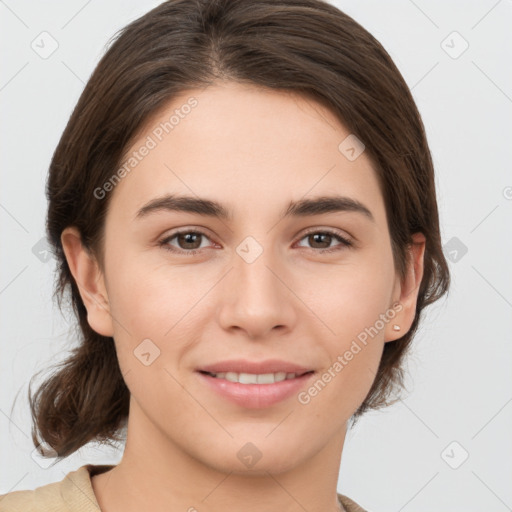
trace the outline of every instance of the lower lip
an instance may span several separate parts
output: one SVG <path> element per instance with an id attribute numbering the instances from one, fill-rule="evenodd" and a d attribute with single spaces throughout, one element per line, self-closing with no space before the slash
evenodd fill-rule
<path id="1" fill-rule="evenodd" d="M 209 375 L 197 372 L 200 378 L 215 391 L 222 396 L 227 399 L 242 407 L 256 409 L 268 407 L 280 402 L 299 392 L 305 385 L 315 374 L 309 373 L 293 379 L 289 379 L 271 384 L 244 384 L 232 382 L 225 379 L 216 378 Z"/>

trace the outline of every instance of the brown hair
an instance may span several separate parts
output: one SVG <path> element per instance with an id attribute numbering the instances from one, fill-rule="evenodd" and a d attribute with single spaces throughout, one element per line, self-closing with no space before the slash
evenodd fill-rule
<path id="1" fill-rule="evenodd" d="M 386 343 L 375 380 L 364 401 L 353 416 L 354 420 L 367 410 L 388 405 L 392 396 L 403 388 L 402 360 L 418 327 L 422 310 L 449 290 L 450 275 L 441 244 L 433 165 L 422 120 L 402 75 L 380 43 L 358 23 L 332 5 L 319 0 L 172 0 L 163 3 L 119 31 L 91 76 L 69 120 L 51 160 L 47 188 L 48 205 L 47 232 L 58 267 L 55 291 L 61 309 L 64 292 L 68 289 L 81 334 L 79 344 L 53 374 L 29 398 L 33 422 L 32 438 L 36 446 L 40 443 L 38 435 L 61 457 L 66 457 L 90 441 L 109 442 L 118 438 L 129 414 L 129 392 L 119 368 L 113 339 L 99 335 L 88 324 L 86 311 L 64 255 L 60 237 L 65 227 L 73 225 L 81 231 L 82 241 L 103 267 L 102 244 L 105 215 L 110 196 L 98 200 L 93 191 L 103 185 L 118 167 L 126 150 L 150 118 L 179 93 L 193 87 L 205 87 L 220 79 L 301 93 L 327 105 L 347 128 L 363 142 L 374 165 L 385 203 L 396 272 L 403 278 L 411 233 L 422 232 L 426 238 L 423 277 L 419 288 L 415 319 L 409 331 L 396 341 Z"/>

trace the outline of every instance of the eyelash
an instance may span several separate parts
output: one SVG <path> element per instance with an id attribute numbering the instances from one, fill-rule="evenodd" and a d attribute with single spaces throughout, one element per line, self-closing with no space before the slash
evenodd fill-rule
<path id="1" fill-rule="evenodd" d="M 300 241 L 313 234 L 318 234 L 329 235 L 333 237 L 342 244 L 334 247 L 335 248 L 319 249 L 310 248 L 310 250 L 320 254 L 336 252 L 353 246 L 353 243 L 349 240 L 340 235 L 337 231 L 329 230 L 313 230 L 304 234 L 299 240 Z M 176 232 L 160 241 L 157 245 L 175 254 L 183 255 L 187 256 L 191 255 L 195 255 L 201 251 L 201 249 L 195 249 L 189 250 L 177 249 L 169 245 L 169 242 L 181 234 L 193 234 L 203 236 L 209 239 L 209 238 L 204 232 L 189 229 L 185 229 Z"/>

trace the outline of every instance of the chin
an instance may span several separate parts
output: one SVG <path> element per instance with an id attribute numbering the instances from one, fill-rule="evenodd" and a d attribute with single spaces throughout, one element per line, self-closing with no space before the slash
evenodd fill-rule
<path id="1" fill-rule="evenodd" d="M 234 440 L 223 445 L 219 443 L 215 445 L 219 448 L 214 451 L 209 451 L 207 459 L 201 457 L 204 464 L 220 472 L 246 476 L 261 476 L 268 477 L 268 473 L 273 474 L 287 473 L 308 457 L 297 448 L 304 444 L 298 441 L 285 447 L 282 442 L 276 438 L 274 443 L 264 437 L 268 435 L 268 432 L 261 435 L 261 441 L 252 437 L 246 437 L 244 441 Z"/>

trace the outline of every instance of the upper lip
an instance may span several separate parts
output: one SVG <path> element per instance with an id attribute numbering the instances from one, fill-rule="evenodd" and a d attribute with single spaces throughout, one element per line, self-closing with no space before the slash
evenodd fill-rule
<path id="1" fill-rule="evenodd" d="M 236 360 L 230 360 L 202 366 L 197 370 L 212 373 L 230 372 L 239 373 L 265 374 L 281 372 L 290 373 L 294 373 L 300 375 L 314 370 L 310 368 L 306 367 L 282 360 L 273 359 L 261 361 L 253 361 L 238 359 Z"/>

